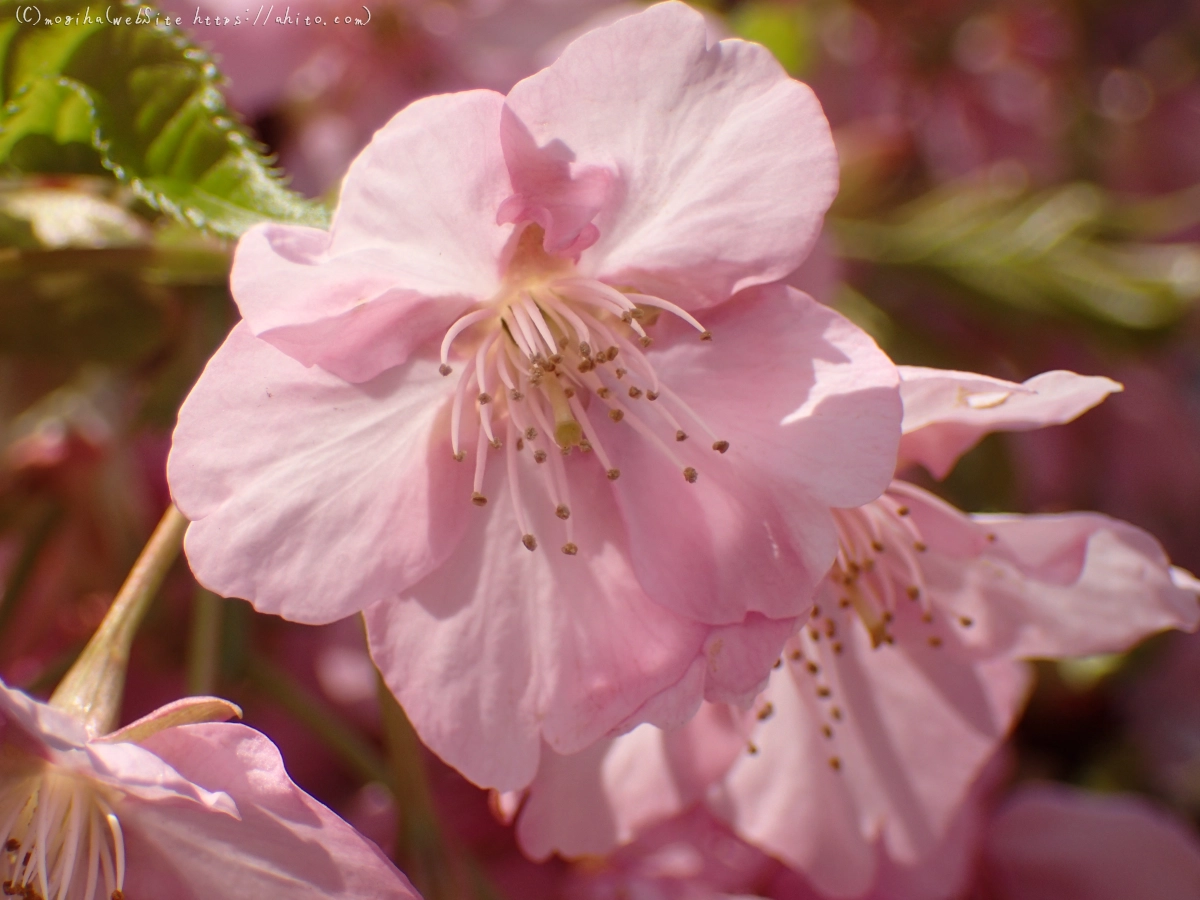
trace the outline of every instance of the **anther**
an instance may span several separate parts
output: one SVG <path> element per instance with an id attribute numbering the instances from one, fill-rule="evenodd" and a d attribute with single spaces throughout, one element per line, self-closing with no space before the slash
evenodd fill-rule
<path id="1" fill-rule="evenodd" d="M 698 473 L 696 469 L 692 467 L 686 467 L 683 471 L 683 478 L 689 483 L 695 483 L 698 478 Z"/>
<path id="2" fill-rule="evenodd" d="M 700 340 L 702 341 L 709 342 L 713 340 L 713 336 L 711 331 L 706 330 L 700 333 Z"/>
<path id="3" fill-rule="evenodd" d="M 624 369 L 619 367 L 615 369 L 615 374 L 618 379 L 622 379 L 628 372 Z"/>
<path id="4" fill-rule="evenodd" d="M 835 641 L 831 643 L 831 647 L 834 653 L 840 655 L 843 651 L 843 645 L 839 642 Z"/>
<path id="5" fill-rule="evenodd" d="M 537 438 L 538 434 L 537 429 L 531 426 L 525 429 L 524 435 L 525 439 L 532 441 Z"/>
<path id="6" fill-rule="evenodd" d="M 942 643 L 941 637 L 934 635 L 929 637 L 928 642 L 930 647 L 936 648 L 940 647 Z"/>
<path id="7" fill-rule="evenodd" d="M 111 900 L 124 900 L 124 895 L 122 889 L 115 889 L 111 895 Z"/>
<path id="8" fill-rule="evenodd" d="M 574 388 L 568 385 L 563 387 L 564 396 L 569 399 L 575 396 L 576 392 Z"/>
<path id="9" fill-rule="evenodd" d="M 563 360 L 562 354 L 554 353 L 550 358 L 549 362 L 555 365 L 560 364 Z"/>
<path id="10" fill-rule="evenodd" d="M 564 334 L 557 339 L 556 344 L 560 350 L 569 346 L 570 340 Z M 554 359 L 555 363 L 561 361 L 561 356 L 557 359 Z"/>
<path id="11" fill-rule="evenodd" d="M 498 439 L 494 438 L 488 442 L 493 449 L 501 449 L 503 445 Z"/>
<path id="12" fill-rule="evenodd" d="M 587 342 L 580 342 L 578 349 L 580 356 L 584 358 L 590 358 L 592 352 L 590 344 Z"/>
<path id="13" fill-rule="evenodd" d="M 687 434 L 681 430 L 677 430 L 675 434 L 675 439 L 677 442 L 681 442 L 687 439 Z"/>
<path id="14" fill-rule="evenodd" d="M 518 390 L 514 389 L 510 391 L 510 398 L 515 401 L 519 401 L 523 399 L 524 395 Z"/>
<path id="15" fill-rule="evenodd" d="M 831 697 L 832 692 L 830 688 L 825 686 L 818 687 L 816 692 L 818 697 L 824 699 Z"/>
<path id="16" fill-rule="evenodd" d="M 775 661 L 772 667 L 774 669 L 779 669 L 783 665 L 783 661 L 782 657 Z"/>
<path id="17" fill-rule="evenodd" d="M 833 729 L 827 724 L 822 726 L 822 732 L 826 738 L 832 738 L 833 734 Z"/>
<path id="18" fill-rule="evenodd" d="M 525 442 L 523 438 L 518 438 L 515 445 L 518 451 L 523 450 Z"/>
<path id="19" fill-rule="evenodd" d="M 546 451 L 538 449 L 534 453 L 534 459 L 536 463 L 543 463 L 547 460 L 547 455 Z"/>
<path id="20" fill-rule="evenodd" d="M 757 746 L 752 742 L 747 742 L 747 752 L 751 755 L 755 755 L 759 752 Z"/>
<path id="21" fill-rule="evenodd" d="M 764 721 L 770 717 L 774 711 L 774 707 L 770 702 L 766 702 L 762 709 L 757 713 L 756 717 L 758 721 Z"/>
<path id="22" fill-rule="evenodd" d="M 635 386 L 631 386 L 628 391 L 628 395 L 632 398 L 635 399 L 639 398 L 642 394 L 642 390 Z"/>
<path id="23" fill-rule="evenodd" d="M 989 542 L 994 542 L 998 539 L 995 533 L 988 533 L 986 536 L 986 540 Z"/>
<path id="24" fill-rule="evenodd" d="M 535 536 L 531 534 L 524 534 L 521 539 L 523 544 L 528 550 L 533 551 L 537 549 L 537 542 Z"/>
<path id="25" fill-rule="evenodd" d="M 918 586 L 914 585 L 910 585 L 906 590 L 907 596 L 912 600 L 917 600 L 920 596 L 920 590 Z"/>
<path id="26" fill-rule="evenodd" d="M 639 342 L 643 348 L 648 348 L 653 343 L 653 339 L 648 336 L 642 336 L 638 338 Z"/>
<path id="27" fill-rule="evenodd" d="M 480 507 L 484 506 L 488 503 L 486 496 L 478 492 L 474 492 L 471 499 L 473 504 Z"/>
<path id="28" fill-rule="evenodd" d="M 724 454 L 729 448 L 729 442 L 725 440 L 718 440 L 712 444 L 712 449 L 722 454 Z"/>
<path id="29" fill-rule="evenodd" d="M 818 674 L 819 670 L 819 665 L 813 661 L 809 661 L 806 665 L 807 670 L 814 675 Z"/>
<path id="30" fill-rule="evenodd" d="M 582 439 L 579 444 L 579 449 L 583 452 L 589 452 L 593 449 L 591 443 L 585 439 Z"/>
<path id="31" fill-rule="evenodd" d="M 928 549 L 926 543 L 919 541 L 913 543 L 914 549 L 918 552 L 924 552 Z"/>
<path id="32" fill-rule="evenodd" d="M 871 542 L 872 548 L 877 552 L 882 552 L 885 550 L 885 546 L 880 542 L 875 540 Z"/>
<path id="33" fill-rule="evenodd" d="M 655 391 L 649 390 L 645 393 L 648 400 L 653 401 L 659 397 L 659 393 Z"/>
<path id="34" fill-rule="evenodd" d="M 464 452 L 460 450 L 454 453 L 453 456 L 454 460 L 458 462 L 462 462 L 464 460 L 465 456 Z"/>
<path id="35" fill-rule="evenodd" d="M 610 390 L 606 387 L 600 387 L 596 392 L 598 397 L 602 399 L 608 398 L 610 394 Z"/>
<path id="36" fill-rule="evenodd" d="M 564 555 L 573 556 L 578 553 L 578 548 L 576 544 L 572 542 L 567 542 L 561 548 Z"/>
<path id="37" fill-rule="evenodd" d="M 15 838 L 9 838 L 5 844 L 5 850 L 10 853 L 15 852 L 20 848 L 20 842 Z"/>
<path id="38" fill-rule="evenodd" d="M 926 623 L 931 623 L 934 619 L 932 612 L 927 611 L 921 616 L 921 620 Z"/>
<path id="39" fill-rule="evenodd" d="M 620 470 L 616 468 L 609 468 L 606 473 L 607 478 L 611 481 L 617 480 L 620 476 Z"/>
<path id="40" fill-rule="evenodd" d="M 614 360 L 617 356 L 619 352 L 619 348 L 615 346 L 610 346 L 606 352 L 606 359 L 609 361 Z"/>
<path id="41" fill-rule="evenodd" d="M 836 721 L 841 721 L 843 715 L 840 707 L 836 706 L 832 706 L 830 709 L 830 714 L 832 718 Z"/>
<path id="42" fill-rule="evenodd" d="M 439 367 L 439 371 L 442 376 L 449 376 L 453 370 L 451 366 L 447 364 L 441 364 Z"/>
<path id="43" fill-rule="evenodd" d="M 905 516 L 909 515 L 910 511 L 909 507 L 903 505 L 897 508 L 896 513 L 900 516 Z"/>
<path id="44" fill-rule="evenodd" d="M 610 409 L 608 412 L 609 418 L 614 422 L 620 422 L 624 417 L 624 412 L 619 409 Z"/>
<path id="45" fill-rule="evenodd" d="M 595 362 L 589 358 L 584 358 L 576 367 L 578 372 L 582 374 L 595 370 Z"/>
<path id="46" fill-rule="evenodd" d="M 841 769 L 841 761 L 839 757 L 835 756 L 829 759 L 829 764 L 833 770 L 838 771 Z"/>
<path id="47" fill-rule="evenodd" d="M 793 661 L 798 661 L 802 659 L 802 652 L 798 649 L 796 649 L 791 652 L 790 657 Z"/>
<path id="48" fill-rule="evenodd" d="M 489 394 L 485 393 L 480 393 L 478 397 L 478 401 L 480 405 L 485 405 L 491 402 L 492 398 Z"/>
<path id="49" fill-rule="evenodd" d="M 969 617 L 963 616 L 958 619 L 960 625 L 965 628 L 973 627 L 973 620 Z"/>
<path id="50" fill-rule="evenodd" d="M 560 504 L 556 508 L 556 516 L 564 521 L 570 517 L 570 511 L 568 507 Z"/>

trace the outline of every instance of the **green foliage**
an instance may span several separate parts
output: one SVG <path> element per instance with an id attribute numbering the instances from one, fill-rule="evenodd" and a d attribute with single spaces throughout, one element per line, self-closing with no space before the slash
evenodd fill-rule
<path id="1" fill-rule="evenodd" d="M 219 90 L 220 74 L 206 52 L 192 45 L 179 30 L 146 17 L 147 7 L 124 5 L 86 7 L 75 0 L 45 0 L 37 5 L 41 24 L 16 22 L 17 3 L 0 0 L 0 103 L 0 166 L 18 174 L 111 174 L 155 209 L 225 237 L 235 237 L 257 221 L 276 220 L 321 226 L 327 224 L 326 210 L 288 190 L 254 141 L 227 108 Z"/>
<path id="2" fill-rule="evenodd" d="M 765 45 L 792 75 L 802 75 L 813 58 L 812 37 L 812 25 L 808 12 L 801 7 L 783 5 L 770 2 L 751 2 L 739 6 L 730 14 L 729 25 L 738 36 Z"/>
<path id="3" fill-rule="evenodd" d="M 902 208 L 886 221 L 839 219 L 835 224 L 844 254 L 879 264 L 933 269 L 992 301 L 1040 312 L 1056 309 L 1124 328 L 1153 329 L 1171 324 L 1200 296 L 1200 247 L 1190 244 L 1139 243 L 1116 238 L 1107 224 L 1113 217 L 1114 201 L 1096 185 L 1075 183 L 1031 194 L 1007 186 L 971 181 L 937 190 Z"/>

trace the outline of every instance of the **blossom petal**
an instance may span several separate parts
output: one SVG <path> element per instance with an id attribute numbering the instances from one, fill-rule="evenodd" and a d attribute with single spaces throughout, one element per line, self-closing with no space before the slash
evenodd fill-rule
<path id="1" fill-rule="evenodd" d="M 70 715 L 35 700 L 19 690 L 9 687 L 0 681 L 0 734 L 11 740 L 12 736 L 4 734 L 10 722 L 24 733 L 26 741 L 36 745 L 41 754 L 45 756 L 45 748 L 62 751 L 80 749 L 88 741 L 88 735 L 82 723 Z"/>
<path id="2" fill-rule="evenodd" d="M 1195 588 L 1171 566 L 1158 542 L 1146 532 L 1124 522 L 1091 512 L 1053 515 L 1007 516 L 972 516 L 973 521 L 997 536 L 987 557 L 974 566 L 946 571 L 937 576 L 940 595 L 949 599 L 957 613 L 973 618 L 977 624 L 961 637 L 973 646 L 1024 658 L 1074 656 L 1122 651 L 1149 634 L 1170 628 L 1195 629 L 1200 622 L 1200 605 Z"/>
<path id="3" fill-rule="evenodd" d="M 419 900 L 419 896 L 376 846 L 295 785 L 287 775 L 277 749 L 263 735 L 237 724 L 202 724 L 169 729 L 148 739 L 145 746 L 191 781 L 234 798 L 241 815 L 241 821 L 200 808 L 127 799 L 121 809 L 129 862 L 125 891 L 128 896 L 179 898 L 189 900 L 217 897 L 235 900 L 343 898 L 347 900 Z"/>
<path id="4" fill-rule="evenodd" d="M 710 452 L 703 427 L 687 428 L 704 455 L 695 465 L 699 481 L 691 485 L 672 470 L 661 450 L 625 423 L 599 422 L 600 436 L 622 474 L 614 486 L 629 533 L 638 578 L 655 599 L 692 618 L 716 624 L 741 621 L 748 611 L 783 620 L 808 609 L 812 590 L 828 568 L 836 549 L 828 506 L 856 506 L 877 496 L 890 480 L 899 432 L 900 407 L 894 366 L 863 331 L 798 292 L 775 286 L 748 291 L 707 317 L 714 336 L 712 344 L 679 334 L 648 355 L 660 377 L 719 438 L 729 440 L 728 453 Z M 653 423 L 655 410 L 641 400 L 637 413 Z M 668 397 L 653 402 L 667 406 Z"/>
<path id="5" fill-rule="evenodd" d="M 600 237 L 580 258 L 581 273 L 615 283 L 635 283 L 692 308 L 722 302 L 739 289 L 780 279 L 800 264 L 816 236 L 837 187 L 837 161 L 828 126 L 812 90 L 789 77 L 765 47 L 730 39 L 708 47 L 704 17 L 680 3 L 664 3 L 581 36 L 547 69 L 515 85 L 506 103 L 546 153 L 569 153 L 575 168 L 600 167 L 615 172 L 619 180 L 611 202 L 594 218 Z"/>
<path id="6" fill-rule="evenodd" d="M 250 230 L 238 244 L 231 276 L 232 293 L 252 331 L 307 365 L 316 364 L 351 381 L 368 381 L 386 368 L 403 363 L 411 352 L 452 321 L 470 303 L 486 300 L 499 287 L 500 257 L 513 228 L 495 223 L 496 209 L 511 190 L 500 146 L 501 95 L 484 90 L 427 98 L 411 104 L 383 127 L 348 170 L 330 233 L 285 225 L 262 225 Z"/>
<path id="7" fill-rule="evenodd" d="M 517 837 L 525 853 L 538 861 L 556 852 L 568 857 L 603 855 L 633 840 L 644 830 L 675 815 L 703 799 L 706 789 L 721 777 L 745 746 L 745 719 L 724 704 L 705 704 L 691 721 L 681 728 L 665 731 L 645 723 L 623 736 L 600 742 L 578 754 L 567 756 L 544 752 L 536 779 L 531 785 L 517 825 Z"/>
<path id="8" fill-rule="evenodd" d="M 1083 376 L 1061 369 L 1031 377 L 1020 386 L 975 374 L 900 366 L 904 404 L 904 436 L 900 446 L 898 469 L 915 462 L 924 466 L 937 478 L 944 478 L 959 458 L 989 432 L 1029 430 L 1069 422 L 1123 386 L 1103 376 Z"/>
<path id="9" fill-rule="evenodd" d="M 826 896 L 837 898 L 861 896 L 873 882 L 876 855 L 870 838 L 863 835 L 853 794 L 846 779 L 831 767 L 828 740 L 821 732 L 821 712 L 817 698 L 794 680 L 789 670 L 776 673 L 761 699 L 773 707 L 773 719 L 754 733 L 755 754 L 743 754 L 710 798 L 715 811 L 729 822 L 736 834 L 803 873 Z"/>
<path id="10" fill-rule="evenodd" d="M 567 459 L 576 556 L 559 552 L 566 530 L 545 487 L 548 475 L 525 455 L 520 461 L 527 474 L 519 489 L 528 525 L 540 544 L 532 554 L 521 546 L 522 535 L 499 463 L 489 467 L 484 493 L 492 499 L 485 510 L 471 509 L 475 521 L 444 566 L 397 599 L 382 602 L 365 611 L 371 654 L 426 745 L 474 782 L 502 790 L 521 789 L 534 778 L 542 739 L 560 753 L 575 753 L 600 738 L 649 700 L 683 679 L 701 652 L 707 629 L 650 601 L 629 568 L 627 542 L 602 469 L 591 459 L 577 454 Z"/>
<path id="11" fill-rule="evenodd" d="M 373 247 L 332 257 L 329 251 L 330 235 L 322 230 L 270 224 L 253 227 L 238 241 L 231 277 L 231 289 L 248 326 L 258 336 L 306 366 L 316 365 L 353 383 L 370 380 L 385 369 L 404 362 L 412 351 L 447 326 L 472 300 L 468 297 L 430 297 L 396 286 L 404 279 L 388 251 Z"/>
<path id="12" fill-rule="evenodd" d="M 181 410 L 167 469 L 174 500 L 192 522 L 185 541 L 189 561 L 199 581 L 220 594 L 248 599 L 260 610 L 314 624 L 334 621 L 403 590 L 443 562 L 465 528 L 465 510 L 447 498 L 470 495 L 468 472 L 452 461 L 444 401 L 451 386 L 438 373 L 436 359 L 420 356 L 364 385 L 351 385 L 318 369 L 308 369 L 254 336 L 241 323 L 213 357 Z"/>
<path id="13" fill-rule="evenodd" d="M 1000 900 L 1126 900 L 1135 896 L 1158 900 L 1190 900 L 1200 895 L 1200 843 L 1193 829 L 1141 798 L 1130 795 L 1095 795 L 1061 785 L 1041 785 L 1022 788 L 1002 807 L 993 821 L 987 842 L 985 878 Z"/>
<path id="14" fill-rule="evenodd" d="M 765 696 L 774 712 L 750 737 L 760 752 L 742 757 L 728 776 L 723 793 L 731 823 L 740 835 L 803 871 L 821 890 L 837 898 L 862 895 L 870 882 L 877 837 L 891 860 L 902 865 L 918 862 L 941 842 L 978 774 L 1005 736 L 1023 702 L 1027 681 L 1025 666 L 1005 660 L 976 665 L 934 648 L 900 643 L 873 648 L 865 628 L 856 622 L 839 632 L 840 652 L 822 652 L 819 642 L 797 639 L 803 654 L 774 675 Z M 837 829 L 836 837 L 826 832 L 827 825 Z"/>
<path id="15" fill-rule="evenodd" d="M 92 769 L 88 774 L 95 779 L 106 782 L 119 790 L 123 795 L 154 803 L 172 801 L 173 808 L 180 808 L 180 802 L 193 803 L 202 808 L 236 820 L 240 817 L 236 803 L 224 791 L 210 791 L 177 772 L 171 765 L 153 752 L 135 744 L 92 742 L 86 749 Z"/>

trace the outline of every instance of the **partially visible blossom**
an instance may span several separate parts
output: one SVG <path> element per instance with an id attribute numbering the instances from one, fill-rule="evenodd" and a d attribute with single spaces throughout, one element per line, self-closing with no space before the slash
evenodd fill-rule
<path id="1" fill-rule="evenodd" d="M 172 703 L 110 735 L 92 736 L 76 718 L 0 684 L 0 868 L 4 892 L 34 900 L 115 900 L 156 897 L 186 900 L 242 900 L 320 898 L 420 900 L 416 892 L 375 846 L 290 781 L 277 750 L 266 737 L 247 727 L 220 721 L 238 713 L 235 706 L 213 698 L 192 698 Z"/>
<path id="2" fill-rule="evenodd" d="M 518 829 L 534 852 L 573 851 L 572 841 L 586 842 L 590 852 L 703 800 L 746 839 L 797 869 L 826 897 L 863 897 L 873 888 L 879 870 L 926 867 L 960 813 L 968 790 L 1010 729 L 1023 704 L 1028 679 L 1022 658 L 1085 655 L 1124 649 L 1146 634 L 1172 627 L 1195 628 L 1200 619 L 1196 581 L 1171 565 L 1152 537 L 1129 525 L 1091 512 L 1051 516 L 968 516 L 914 485 L 896 480 L 882 497 L 858 509 L 837 511 L 840 552 L 805 627 L 789 641 L 770 683 L 745 716 L 711 709 L 687 728 L 703 736 L 638 729 L 599 751 L 599 762 L 576 759 L 547 761 L 546 773 L 577 767 L 574 786 L 590 785 L 592 803 L 607 798 L 611 813 L 579 821 L 567 806 L 550 818 L 565 779 L 538 778 L 531 790 Z M 1118 386 L 1106 380 L 1053 372 L 1020 385 L 963 373 L 902 369 L 906 432 L 900 457 L 940 467 L 987 430 L 1069 420 Z M 718 778 L 696 784 L 696 753 L 722 755 L 734 763 Z M 909 442 L 925 428 L 944 439 Z M 745 749 L 735 755 L 726 749 L 740 738 Z M 723 722 L 724 738 L 714 741 L 715 722 Z"/>
<path id="3" fill-rule="evenodd" d="M 744 843 L 704 810 L 697 810 L 664 822 L 650 829 L 634 843 L 603 859 L 587 860 L 577 865 L 563 892 L 566 900 L 735 900 L 752 900 L 767 889 L 780 869 L 779 865 L 760 851 Z M 786 900 L 810 900 L 790 892 Z"/>
<path id="4" fill-rule="evenodd" d="M 993 817 L 985 844 L 983 861 L 977 882 L 978 896 L 996 900 L 1127 900 L 1136 896 L 1160 900 L 1190 900 L 1200 895 L 1200 838 L 1193 829 L 1143 798 L 1131 795 L 1098 795 L 1059 785 L 1045 784 L 1018 788 Z"/>
<path id="5" fill-rule="evenodd" d="M 321 624 L 365 610 L 371 653 L 426 744 L 476 783 L 517 790 L 532 780 L 543 745 L 568 754 L 643 721 L 672 725 L 688 719 L 704 696 L 718 701 L 756 693 L 837 550 L 831 507 L 856 506 L 879 495 L 890 476 L 900 431 L 896 370 L 863 331 L 798 292 L 772 283 L 797 268 L 815 238 L 837 182 L 830 135 L 813 96 L 757 45 L 732 40 L 709 45 L 701 15 L 669 2 L 583 36 L 548 69 L 518 84 L 507 98 L 485 91 L 428 98 L 399 113 L 350 168 L 331 231 L 265 224 L 245 234 L 235 255 L 231 286 L 243 316 L 181 409 L 168 472 L 176 502 L 192 521 L 185 546 L 194 572 L 205 586 L 294 620 Z"/>

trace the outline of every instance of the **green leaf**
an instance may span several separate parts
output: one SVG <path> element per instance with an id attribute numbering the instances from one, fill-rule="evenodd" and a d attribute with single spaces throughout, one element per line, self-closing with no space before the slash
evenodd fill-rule
<path id="1" fill-rule="evenodd" d="M 938 189 L 898 210 L 886 221 L 843 219 L 833 222 L 844 255 L 885 265 L 932 269 L 958 282 L 976 294 L 1001 303 L 1043 313 L 1055 309 L 1129 329 L 1157 329 L 1175 322 L 1200 296 L 1200 246 L 1192 244 L 1160 244 L 1115 240 L 1106 234 L 1105 223 L 1115 203 L 1096 185 L 1075 182 L 1034 194 L 981 182 L 965 182 Z"/>
<path id="2" fill-rule="evenodd" d="M 224 237 L 236 237 L 257 221 L 272 220 L 327 227 L 327 210 L 289 190 L 259 146 L 229 110 L 219 90 L 220 74 L 209 56 L 176 28 L 156 22 L 157 15 L 137 6 L 86 7 L 73 0 L 46 0 L 38 5 L 41 24 L 16 22 L 17 3 L 0 0 L 0 102 L 0 168 L 26 174 L 109 173 L 155 209 Z M 70 18 L 70 24 L 54 24 L 55 17 Z"/>

